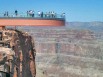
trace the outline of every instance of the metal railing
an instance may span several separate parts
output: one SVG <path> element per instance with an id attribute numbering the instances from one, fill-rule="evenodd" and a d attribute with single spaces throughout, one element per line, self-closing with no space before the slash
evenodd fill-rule
<path id="1" fill-rule="evenodd" d="M 6 14 L 4 13 L 0 13 L 0 18 L 41 18 L 46 19 L 44 18 L 55 19 L 53 18 L 57 19 L 55 18 L 64 19 L 65 19 L 65 16 L 61 14 L 62 15 L 58 14 L 45 14 L 47 13 L 39 14 L 34 14 L 36 13 L 32 14 L 20 13 L 17 14 L 17 15 L 14 13 L 10 13 Z"/>

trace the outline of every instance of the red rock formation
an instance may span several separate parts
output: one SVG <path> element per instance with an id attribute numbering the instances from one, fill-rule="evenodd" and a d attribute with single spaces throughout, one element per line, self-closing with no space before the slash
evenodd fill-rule
<path id="1" fill-rule="evenodd" d="M 35 52 L 34 45 L 31 35 L 30 37 L 27 33 L 23 33 L 19 31 L 16 31 L 18 35 L 18 39 L 19 43 L 14 46 L 15 47 L 14 50 L 15 48 L 20 49 L 20 51 L 19 49 L 20 53 L 18 52 L 17 54 L 19 59 L 20 59 L 20 62 L 17 62 L 18 67 L 20 68 L 19 72 L 21 73 L 19 74 L 18 72 L 18 75 L 21 75 L 20 77 L 35 77 L 36 73 L 35 62 Z M 15 44 L 17 41 L 16 39 Z M 18 47 L 19 45 L 20 47 L 21 48 Z"/>
<path id="2" fill-rule="evenodd" d="M 1 50 L 2 48 L 2 51 L 0 51 L 0 55 L 1 55 L 0 58 L 1 62 L 0 60 L 0 66 L 8 64 L 7 67 L 11 69 L 8 69 L 4 67 L 3 68 L 9 71 L 2 70 L 3 72 L 7 72 L 8 73 L 13 77 L 35 77 L 36 75 L 35 59 L 36 52 L 34 47 L 34 43 L 32 37 L 26 33 L 20 32 L 22 31 L 8 30 L 1 30 L 1 36 L 0 45 L 3 47 L 0 47 Z M 3 59 L 3 63 L 1 63 L 2 61 Z M 6 54 L 4 55 L 2 55 L 2 54 Z M 14 51 L 14 55 L 13 53 Z M 5 61 L 4 59 L 5 57 Z"/>

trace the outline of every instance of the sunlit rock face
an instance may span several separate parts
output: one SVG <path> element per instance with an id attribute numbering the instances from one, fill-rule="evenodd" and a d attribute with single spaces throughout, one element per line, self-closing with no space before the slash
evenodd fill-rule
<path id="1" fill-rule="evenodd" d="M 35 77 L 36 75 L 35 59 L 35 55 L 36 53 L 35 51 L 33 38 L 29 35 L 28 34 L 28 33 L 16 30 L 0 30 L 0 72 L 1 70 L 0 76 L 6 77 L 7 75 L 11 77 Z"/>

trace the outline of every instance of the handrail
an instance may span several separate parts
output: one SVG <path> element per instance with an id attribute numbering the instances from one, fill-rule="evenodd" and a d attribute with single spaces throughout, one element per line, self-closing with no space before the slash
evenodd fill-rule
<path id="1" fill-rule="evenodd" d="M 52 18 L 56 18 L 65 19 L 65 15 L 64 17 L 61 13 L 61 15 L 59 14 L 45 14 L 47 13 L 42 14 L 38 15 L 40 14 L 34 14 L 36 13 L 32 14 L 20 13 L 19 12 L 17 16 L 15 13 L 8 13 L 7 15 L 4 13 L 0 13 L 0 18 L 45 18 L 43 19 L 47 18 L 52 19 Z"/>

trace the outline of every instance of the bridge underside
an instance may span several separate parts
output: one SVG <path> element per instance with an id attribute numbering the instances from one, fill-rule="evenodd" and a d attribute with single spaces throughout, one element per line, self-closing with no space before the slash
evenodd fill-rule
<path id="1" fill-rule="evenodd" d="M 64 26 L 65 24 L 65 20 L 63 19 L 54 19 L 56 18 L 52 19 L 43 19 L 39 18 L 41 19 L 37 18 L 0 18 L 0 27 L 9 26 Z"/>

